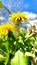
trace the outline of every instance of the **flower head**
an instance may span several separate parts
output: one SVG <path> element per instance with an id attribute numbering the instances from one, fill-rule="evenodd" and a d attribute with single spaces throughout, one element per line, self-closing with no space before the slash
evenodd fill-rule
<path id="1" fill-rule="evenodd" d="M 20 12 L 18 12 L 10 14 L 10 16 L 9 20 L 13 22 L 19 23 L 23 21 L 26 21 L 27 19 L 27 14 L 23 12 L 24 13 Z"/>
<path id="2" fill-rule="evenodd" d="M 5 23 L 1 25 L 0 26 L 0 35 L 4 35 L 8 34 L 8 30 L 15 31 L 16 29 L 14 25 L 14 24 Z"/>

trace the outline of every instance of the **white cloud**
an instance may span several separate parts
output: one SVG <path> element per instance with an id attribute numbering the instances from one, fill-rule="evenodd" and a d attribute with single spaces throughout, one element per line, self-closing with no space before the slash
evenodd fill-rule
<path id="1" fill-rule="evenodd" d="M 37 26 L 37 19 L 30 21 L 28 21 L 32 26 L 35 25 Z"/>
<path id="2" fill-rule="evenodd" d="M 37 15 L 33 13 L 28 12 L 24 12 L 27 14 L 28 20 L 28 21 L 32 26 L 35 25 L 37 26 Z"/>
<path id="3" fill-rule="evenodd" d="M 5 20 L 5 17 L 0 17 L 0 20 Z"/>
<path id="4" fill-rule="evenodd" d="M 37 15 L 33 13 L 28 13 L 27 11 L 28 15 L 27 13 L 28 19 L 31 21 L 28 21 L 32 26 L 35 25 L 37 26 Z"/>
<path id="5" fill-rule="evenodd" d="M 37 18 L 37 15 L 31 12 L 26 12 L 25 10 L 25 12 L 27 15 L 28 19 L 33 19 Z"/>
<path id="6" fill-rule="evenodd" d="M 33 19 L 37 17 L 37 15 L 32 13 L 28 13 L 27 17 L 28 15 L 28 18 Z"/>

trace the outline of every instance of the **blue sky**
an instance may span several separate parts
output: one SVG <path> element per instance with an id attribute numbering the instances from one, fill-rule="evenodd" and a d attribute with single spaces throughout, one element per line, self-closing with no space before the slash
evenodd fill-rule
<path id="1" fill-rule="evenodd" d="M 35 12 L 36 14 L 37 10 L 37 0 L 10 0 L 10 10 L 13 12 L 17 11 L 16 10 L 16 1 L 18 4 L 18 11 L 22 11 Z M 8 0 L 1 0 L 6 7 L 8 7 Z"/>

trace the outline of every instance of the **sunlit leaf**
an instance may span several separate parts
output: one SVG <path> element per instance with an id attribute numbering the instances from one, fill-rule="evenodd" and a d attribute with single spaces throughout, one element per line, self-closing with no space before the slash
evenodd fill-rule
<path id="1" fill-rule="evenodd" d="M 23 54 L 19 49 L 15 54 L 14 58 L 11 60 L 11 65 L 29 65 L 28 57 Z"/>
<path id="2" fill-rule="evenodd" d="M 2 55 L 0 55 L 0 62 L 4 60 L 4 56 Z"/>

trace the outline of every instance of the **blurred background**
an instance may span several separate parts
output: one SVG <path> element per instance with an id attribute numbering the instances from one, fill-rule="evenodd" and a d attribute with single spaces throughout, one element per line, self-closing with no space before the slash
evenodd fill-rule
<path id="1" fill-rule="evenodd" d="M 22 12 L 26 12 L 28 16 L 29 20 L 27 21 L 31 23 L 31 24 L 35 23 L 33 24 L 37 24 L 37 0 L 0 0 L 1 3 L 2 1 L 3 7 L 4 8 L 0 8 L 0 24 L 4 22 L 8 22 L 8 18 L 10 13 L 13 12 L 17 12 L 18 11 Z M 24 22 L 26 23 L 21 24 L 21 26 L 25 26 L 29 24 L 30 23 Z M 33 22 L 34 23 L 31 22 L 32 20 Z"/>

